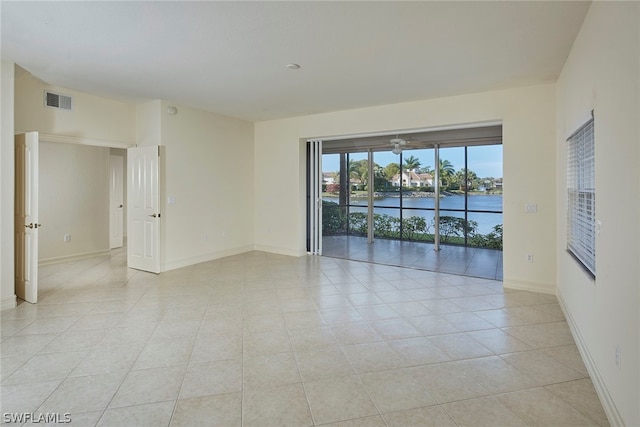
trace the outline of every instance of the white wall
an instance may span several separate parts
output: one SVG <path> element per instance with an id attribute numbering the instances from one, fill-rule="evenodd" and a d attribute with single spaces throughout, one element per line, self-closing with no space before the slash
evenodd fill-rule
<path id="1" fill-rule="evenodd" d="M 139 104 L 136 107 L 136 136 L 135 140 L 137 144 L 141 146 L 158 145 L 161 140 L 161 114 L 162 102 L 158 100 L 148 102 Z"/>
<path id="2" fill-rule="evenodd" d="M 14 165 L 14 64 L 2 61 L 0 71 L 0 133 L 0 237 L 0 310 L 16 307 L 14 279 Z"/>
<path id="3" fill-rule="evenodd" d="M 555 221 L 556 202 L 555 195 L 555 85 L 537 86 L 345 111 L 257 123 L 255 142 L 255 195 L 255 240 L 257 249 L 293 255 L 304 255 L 306 242 L 305 151 L 304 140 L 314 138 L 372 132 L 390 132 L 413 129 L 501 121 L 503 125 L 504 201 L 504 283 L 506 287 L 529 289 L 551 293 L 555 292 L 556 258 L 554 245 L 556 228 Z M 538 214 L 525 214 L 525 203 L 538 203 Z M 527 263 L 526 254 L 534 254 L 535 263 Z"/>
<path id="4" fill-rule="evenodd" d="M 39 142 L 39 219 L 43 226 L 39 232 L 39 258 L 41 263 L 67 260 L 75 258 L 109 253 L 109 148 L 57 143 Z M 71 242 L 65 242 L 62 237 L 66 234 L 71 234 Z"/>
<path id="5" fill-rule="evenodd" d="M 138 135 L 140 145 L 152 145 L 159 144 L 163 146 L 162 171 L 163 176 L 162 215 L 162 271 L 253 250 L 254 174 L 253 124 L 248 122 L 178 105 L 178 115 L 167 115 L 168 101 L 156 101 L 138 106 Z M 175 204 L 168 205 L 168 197 L 175 198 Z"/>
<path id="6" fill-rule="evenodd" d="M 640 425 L 640 352 L 639 348 L 640 326 L 640 262 L 640 233 L 639 118 L 640 43 L 639 39 L 640 5 L 636 2 L 593 2 L 557 84 L 557 147 L 558 169 L 557 192 L 558 196 L 557 235 L 558 294 L 579 343 L 612 423 L 633 426 Z M 596 218 L 602 222 L 602 230 L 596 241 L 596 281 L 591 280 L 566 252 L 566 138 L 588 118 L 592 108 L 595 114 L 596 176 Z M 622 349 L 621 367 L 615 367 L 615 345 Z"/>
<path id="7" fill-rule="evenodd" d="M 131 145 L 135 139 L 135 105 L 54 86 L 49 85 L 33 76 L 22 68 L 16 66 L 15 90 L 16 94 L 15 105 L 15 128 L 19 131 L 37 131 L 43 134 L 62 135 L 79 139 L 83 138 L 127 145 Z M 68 111 L 44 106 L 44 89 L 73 97 L 73 111 Z"/>

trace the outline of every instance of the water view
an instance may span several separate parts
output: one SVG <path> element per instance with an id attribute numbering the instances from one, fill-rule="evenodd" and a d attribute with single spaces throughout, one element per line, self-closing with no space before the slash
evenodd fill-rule
<path id="1" fill-rule="evenodd" d="M 498 249 L 502 248 L 503 201 L 502 194 L 502 146 L 498 144 L 448 147 L 439 149 L 439 158 L 434 158 L 435 149 L 414 147 L 408 150 L 376 151 L 370 156 L 365 152 L 350 152 L 322 155 L 323 235 L 350 234 L 364 236 L 371 225 L 376 237 L 418 241 L 433 241 L 435 230 L 435 205 L 434 188 L 439 186 L 442 196 L 439 203 L 440 221 L 439 233 L 441 242 L 446 243 Z M 370 189 L 374 191 L 373 212 L 373 223 L 368 225 L 367 210 L 367 193 Z M 348 202 L 341 200 L 349 207 L 340 206 L 340 195 L 348 194 Z"/>
<path id="2" fill-rule="evenodd" d="M 421 216 L 429 222 L 433 220 L 434 214 L 433 210 L 416 210 L 420 209 L 435 209 L 435 197 L 403 197 L 402 201 L 403 209 L 403 217 L 416 216 Z M 467 210 L 490 211 L 502 211 L 503 207 L 502 194 L 477 195 L 469 194 Z M 490 213 L 468 212 L 468 220 L 478 222 L 477 233 L 486 234 L 491 232 L 494 226 L 503 223 L 502 213 Z M 447 209 L 465 209 L 465 199 L 464 195 L 457 194 L 440 197 L 440 215 L 464 218 L 464 212 L 451 211 Z M 383 214 L 398 218 L 400 214 L 400 197 L 380 197 L 374 199 L 374 213 Z M 367 198 L 352 197 L 349 202 L 351 206 L 349 212 L 367 212 Z M 338 197 L 323 196 L 323 201 L 338 203 Z"/>

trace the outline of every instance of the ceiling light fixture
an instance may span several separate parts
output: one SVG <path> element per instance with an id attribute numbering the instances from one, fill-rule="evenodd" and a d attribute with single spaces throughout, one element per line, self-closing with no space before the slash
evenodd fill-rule
<path id="1" fill-rule="evenodd" d="M 286 65 L 287 68 L 292 70 L 296 70 L 301 68 L 302 67 L 298 64 L 294 63 L 289 63 L 291 64 Z"/>
<path id="2" fill-rule="evenodd" d="M 402 152 L 402 147 L 408 143 L 406 140 L 399 138 L 396 136 L 397 137 L 390 140 L 390 144 L 393 146 L 392 151 L 393 154 L 398 155 Z"/>

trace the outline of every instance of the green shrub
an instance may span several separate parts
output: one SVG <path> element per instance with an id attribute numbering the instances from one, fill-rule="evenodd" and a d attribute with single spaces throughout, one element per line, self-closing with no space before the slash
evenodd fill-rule
<path id="1" fill-rule="evenodd" d="M 342 209 L 337 203 L 323 200 L 322 203 L 323 208 L 322 215 L 322 235 L 333 235 L 345 233 L 346 220 Z"/>
<path id="2" fill-rule="evenodd" d="M 374 231 L 376 236 L 389 238 L 390 237 L 394 237 L 396 229 L 399 223 L 399 219 L 385 214 L 374 214 Z"/>
<path id="3" fill-rule="evenodd" d="M 368 235 L 368 214 L 361 212 L 349 212 L 349 233 L 364 236 Z"/>
<path id="4" fill-rule="evenodd" d="M 486 235 L 477 233 L 478 222 L 470 220 L 466 222 L 463 218 L 448 216 L 440 216 L 440 241 L 444 244 L 463 245 L 466 232 L 468 245 L 476 247 L 502 250 L 503 226 L 499 225 L 494 226 L 492 231 Z M 435 224 L 432 220 L 428 222 L 425 218 L 417 215 L 402 219 L 402 224 L 399 218 L 385 214 L 373 214 L 375 236 L 382 238 L 399 239 L 402 229 L 402 239 L 414 241 L 434 241 L 433 228 Z M 323 235 L 334 235 L 346 233 L 346 216 L 344 212 L 344 208 L 333 202 L 323 201 Z M 368 230 L 368 214 L 363 212 L 352 212 L 348 214 L 349 234 L 363 236 L 367 236 Z"/>
<path id="5" fill-rule="evenodd" d="M 503 224 L 498 225 L 494 226 L 492 231 L 486 235 L 480 234 L 474 234 L 470 237 L 469 242 L 470 247 L 471 246 L 492 249 L 503 250 Z"/>
<path id="6" fill-rule="evenodd" d="M 412 216 L 408 218 L 403 218 L 402 224 L 402 228 L 403 238 L 410 240 L 424 240 L 420 238 L 427 232 L 427 227 L 426 218 L 419 216 Z"/>
<path id="7" fill-rule="evenodd" d="M 472 235 L 476 232 L 478 224 L 477 222 L 471 220 L 467 221 L 463 218 L 448 216 L 440 216 L 440 230 L 441 242 L 444 243 L 451 241 L 453 237 L 460 237 L 464 238 L 465 234 Z"/>
<path id="8" fill-rule="evenodd" d="M 487 235 L 487 242 L 485 247 L 493 249 L 497 249 L 502 250 L 503 248 L 503 226 L 504 225 L 500 224 L 493 227 L 493 231 Z"/>

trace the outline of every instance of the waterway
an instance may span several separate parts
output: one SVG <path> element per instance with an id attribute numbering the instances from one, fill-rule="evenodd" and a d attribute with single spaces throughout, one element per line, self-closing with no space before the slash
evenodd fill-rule
<path id="1" fill-rule="evenodd" d="M 403 218 L 417 215 L 425 217 L 428 222 L 433 220 L 435 203 L 435 197 L 402 197 Z M 467 209 L 481 211 L 502 211 L 503 207 L 502 195 L 478 195 L 470 194 L 467 199 Z M 478 227 L 477 231 L 482 234 L 487 234 L 491 232 L 494 226 L 503 223 L 502 213 L 468 212 L 468 220 L 478 222 Z M 464 217 L 464 212 L 453 211 L 449 209 L 465 209 L 465 195 L 448 195 L 440 198 L 440 216 Z M 374 213 L 400 217 L 400 197 L 381 197 L 374 199 Z M 366 212 L 368 203 L 367 198 L 350 198 L 351 212 Z M 323 200 L 339 203 L 337 197 L 323 197 Z"/>

